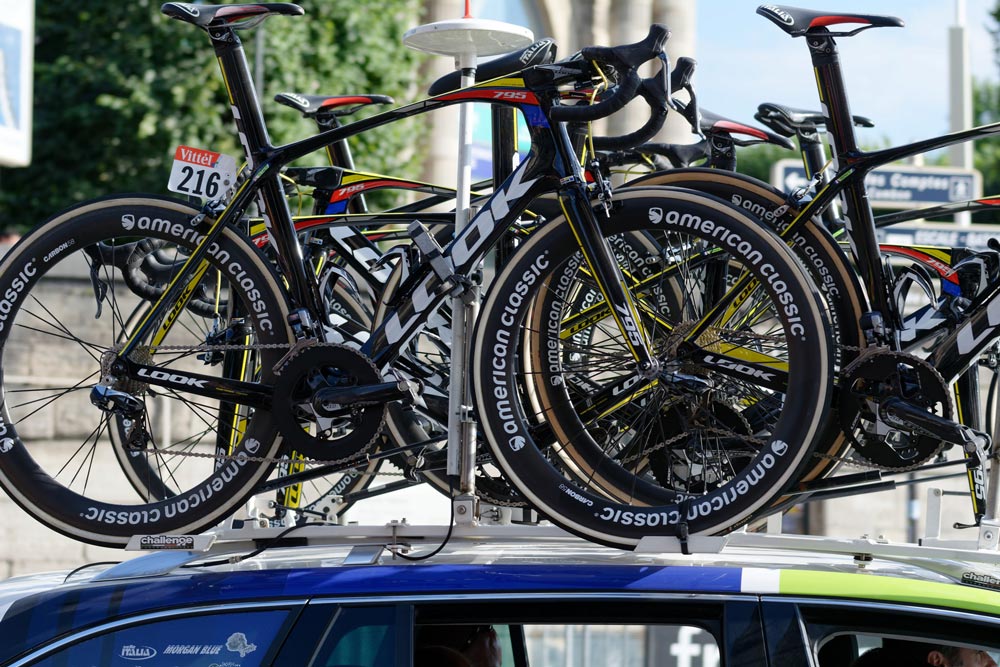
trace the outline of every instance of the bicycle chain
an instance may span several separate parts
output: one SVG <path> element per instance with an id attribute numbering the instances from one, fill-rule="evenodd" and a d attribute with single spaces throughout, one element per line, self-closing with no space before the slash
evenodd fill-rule
<path id="1" fill-rule="evenodd" d="M 924 360 L 912 354 L 901 352 L 895 352 L 887 348 L 875 346 L 862 347 L 841 344 L 837 347 L 843 351 L 859 353 L 857 357 L 845 367 L 845 370 L 862 362 L 873 356 L 881 354 L 891 354 L 909 359 L 914 363 L 926 367 L 944 384 L 944 379 L 937 370 L 932 367 Z M 818 459 L 838 462 L 843 465 L 862 471 L 875 470 L 882 472 L 883 468 L 874 464 L 843 456 L 836 456 L 815 452 L 812 456 Z M 621 461 L 623 465 L 633 463 L 659 450 L 670 446 L 684 438 L 690 435 L 686 433 L 681 433 L 628 458 Z M 763 447 L 767 444 L 764 440 L 715 428 L 708 428 L 701 431 L 711 434 L 727 436 L 737 436 L 746 441 Z M 769 336 L 765 334 L 757 334 L 755 338 L 778 341 L 785 339 L 781 336 Z"/>

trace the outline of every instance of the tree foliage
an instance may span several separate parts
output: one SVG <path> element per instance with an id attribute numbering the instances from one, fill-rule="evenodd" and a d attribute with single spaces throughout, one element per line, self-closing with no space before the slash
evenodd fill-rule
<path id="1" fill-rule="evenodd" d="M 123 3 L 82 3 L 72 0 L 47 0 L 36 4 L 33 162 L 29 168 L 0 170 L 0 225 L 26 228 L 79 201 L 116 192 L 164 192 L 174 149 L 180 143 L 242 156 L 217 64 L 207 36 L 195 27 L 165 18 L 159 11 L 160 0 L 133 0 Z M 259 93 L 275 144 L 307 136 L 316 129 L 292 110 L 272 102 L 276 93 L 342 94 L 381 93 L 406 101 L 418 92 L 413 86 L 419 55 L 401 45 L 400 35 L 419 21 L 420 0 L 353 0 L 349 2 L 303 0 L 304 17 L 274 17 L 253 31 L 240 33 L 252 64 L 263 33 L 265 85 Z M 411 138 L 424 135 L 413 120 L 372 131 L 353 143 L 359 165 L 370 171 L 386 171 L 398 175 L 415 173 L 415 160 L 420 151 Z M 321 164 L 325 158 L 319 153 L 310 163 Z"/>
<path id="2" fill-rule="evenodd" d="M 988 195 L 1000 194 L 1000 147 L 994 139 L 978 140 L 974 146 L 974 167 L 982 173 L 983 181 L 983 194 Z M 981 125 L 1000 121 L 1000 85 L 989 81 L 975 81 L 973 87 L 973 125 Z"/>
<path id="3" fill-rule="evenodd" d="M 787 150 L 778 146 L 764 144 L 737 149 L 737 167 L 740 172 L 766 182 L 770 182 L 770 175 L 772 166 L 781 159 L 796 159 L 800 157 L 798 152 Z"/>

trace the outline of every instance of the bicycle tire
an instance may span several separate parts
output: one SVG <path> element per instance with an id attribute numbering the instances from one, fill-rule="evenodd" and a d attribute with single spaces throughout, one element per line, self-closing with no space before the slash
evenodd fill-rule
<path id="1" fill-rule="evenodd" d="M 860 323 L 864 307 L 860 296 L 863 292 L 858 276 L 844 252 L 819 219 L 813 219 L 798 228 L 789 238 L 789 245 L 809 272 L 827 304 L 835 364 L 838 369 L 853 361 L 864 344 Z M 682 168 L 645 175 L 628 182 L 624 187 L 657 185 L 687 188 L 719 197 L 780 232 L 798 215 L 798 209 L 790 204 L 786 194 L 766 183 L 745 175 L 724 170 L 703 168 Z M 829 476 L 849 456 L 850 442 L 842 430 L 838 416 L 838 406 L 833 404 L 826 428 L 818 439 L 813 464 L 800 480 L 804 482 Z"/>
<path id="2" fill-rule="evenodd" d="M 268 410 L 241 409 L 241 419 L 227 448 L 228 458 L 218 458 L 220 425 L 210 423 L 220 403 L 173 388 L 124 379 L 113 386 L 143 402 L 142 413 L 135 419 L 142 431 L 129 462 L 137 470 L 146 469 L 151 485 L 170 478 L 178 486 L 165 499 L 145 498 L 121 478 L 123 468 L 112 453 L 111 431 L 122 428 L 122 419 L 101 411 L 87 400 L 91 387 L 109 372 L 101 360 L 120 340 L 127 315 L 147 298 L 133 293 L 121 277 L 121 265 L 113 263 L 141 246 L 181 256 L 195 245 L 201 231 L 190 223 L 197 211 L 185 202 L 149 195 L 123 195 L 86 202 L 58 214 L 27 234 L 0 262 L 0 287 L 5 298 L 0 336 L 0 383 L 3 389 L 0 485 L 31 515 L 54 530 L 84 542 L 113 547 L 123 547 L 134 533 L 197 533 L 218 523 L 245 500 L 271 467 L 253 459 L 274 457 L 281 445 Z M 291 341 L 281 283 L 261 254 L 236 230 L 226 229 L 209 251 L 205 281 L 215 279 L 218 311 L 231 298 L 244 305 L 247 334 L 251 343 L 274 347 L 257 349 L 260 382 L 271 382 L 271 370 Z M 177 323 L 155 346 L 139 345 L 140 362 L 164 373 L 217 373 L 217 358 L 188 349 L 159 349 L 176 343 L 184 348 L 204 343 L 204 335 Z M 68 449 L 66 461 L 56 460 L 57 443 L 79 442 Z M 167 417 L 167 407 L 186 410 L 181 416 Z M 209 456 L 182 456 L 186 452 Z"/>
<path id="3" fill-rule="evenodd" d="M 565 529 L 594 541 L 622 548 L 634 548 L 642 537 L 676 535 L 682 522 L 691 533 L 720 533 L 736 528 L 774 500 L 801 475 L 826 416 L 832 385 L 832 365 L 823 304 L 804 268 L 782 241 L 748 216 L 719 199 L 689 191 L 651 187 L 617 191 L 611 218 L 602 224 L 606 235 L 643 230 L 659 235 L 673 235 L 687 244 L 664 247 L 700 249 L 713 241 L 713 235 L 739 240 L 740 247 L 678 260 L 670 275 L 677 276 L 688 266 L 703 273 L 727 271 L 735 262 L 760 279 L 754 291 L 772 303 L 780 335 L 761 337 L 753 328 L 767 324 L 760 314 L 742 320 L 749 324 L 741 334 L 755 345 L 773 337 L 786 347 L 787 384 L 783 395 L 763 393 L 750 408 L 769 407 L 781 411 L 764 432 L 734 438 L 744 447 L 755 438 L 762 441 L 739 470 L 724 470 L 726 453 L 720 446 L 718 471 L 731 476 L 699 491 L 666 486 L 648 474 L 646 450 L 638 450 L 639 464 L 630 469 L 608 448 L 605 434 L 595 434 L 581 416 L 584 404 L 570 394 L 568 386 L 579 383 L 562 367 L 561 354 L 549 355 L 554 345 L 560 352 L 562 323 L 561 305 L 576 283 L 581 262 L 569 226 L 554 220 L 531 235 L 499 275 L 487 297 L 474 339 L 477 343 L 472 364 L 476 408 L 494 455 L 508 478 L 542 514 Z M 595 379 L 639 377 L 620 363 L 620 357 L 596 369 Z M 664 404 L 677 405 L 691 397 L 665 392 L 648 400 L 656 416 Z M 703 365 L 694 373 L 736 384 L 732 374 L 722 375 L 720 366 Z M 651 342 L 664 362 L 678 362 L 677 352 L 668 352 L 660 339 Z M 647 298 L 642 307 L 653 318 L 679 317 L 683 314 L 657 313 Z M 714 289 L 728 289 L 729 272 L 717 277 Z M 677 376 L 657 378 L 660 388 L 676 386 Z M 749 394 L 751 375 L 738 370 Z M 709 295 L 695 293 L 687 307 Z M 620 405 L 634 406 L 624 393 Z M 615 330 L 608 335 L 609 347 L 614 343 Z M 720 342 L 723 328 L 712 330 Z M 696 358 L 685 353 L 686 366 Z M 565 464 L 568 458 L 576 467 L 575 472 Z M 642 432 L 633 424 L 632 437 Z M 749 350 L 750 343 L 732 348 Z"/>

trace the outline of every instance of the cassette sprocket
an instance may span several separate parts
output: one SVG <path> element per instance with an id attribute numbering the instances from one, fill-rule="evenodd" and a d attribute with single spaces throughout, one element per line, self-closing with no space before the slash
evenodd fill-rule
<path id="1" fill-rule="evenodd" d="M 687 402 L 681 402 L 664 411 L 657 426 L 661 439 L 670 442 L 669 446 L 658 448 L 649 455 L 649 467 L 660 485 L 686 493 L 704 494 L 716 489 L 732 471 L 744 469 L 751 461 L 758 451 L 748 440 L 752 435 L 751 426 L 739 411 L 723 401 L 709 398 L 697 399 Z"/>

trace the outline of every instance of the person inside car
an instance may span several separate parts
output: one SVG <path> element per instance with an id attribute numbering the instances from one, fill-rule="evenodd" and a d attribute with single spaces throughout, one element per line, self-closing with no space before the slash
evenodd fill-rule
<path id="1" fill-rule="evenodd" d="M 426 625 L 417 627 L 414 658 L 414 667 L 502 667 L 502 648 L 495 629 L 489 625 Z"/>
<path id="2" fill-rule="evenodd" d="M 851 667 L 872 667 L 877 664 L 882 665 L 897 665 L 909 667 L 998 667 L 988 652 L 978 649 L 948 644 L 918 642 L 885 638 L 881 649 L 872 649 L 859 657 Z"/>

